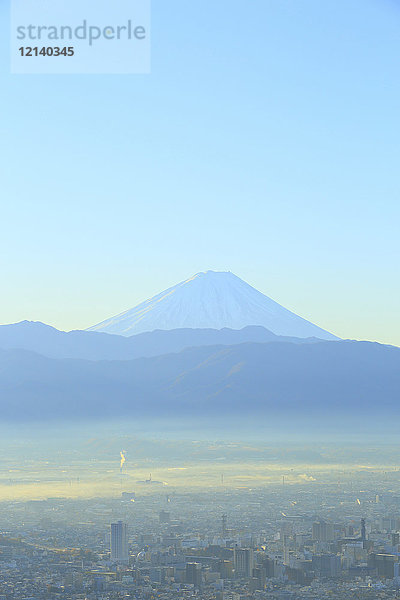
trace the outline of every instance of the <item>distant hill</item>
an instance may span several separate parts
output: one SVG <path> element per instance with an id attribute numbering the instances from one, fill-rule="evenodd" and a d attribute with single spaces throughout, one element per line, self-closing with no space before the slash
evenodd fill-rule
<path id="1" fill-rule="evenodd" d="M 0 349 L 20 349 L 29 350 L 51 358 L 73 358 L 93 360 L 127 360 L 143 357 L 150 357 L 164 354 L 175 353 L 189 347 L 212 345 L 230 345 L 246 342 L 257 342 L 290 341 L 294 343 L 314 343 L 317 339 L 291 338 L 283 338 L 276 335 L 262 327 L 247 327 L 241 330 L 224 329 L 220 330 L 207 329 L 203 330 L 183 329 L 167 331 L 155 331 L 127 337 L 95 332 L 79 331 L 63 332 L 42 323 L 25 321 L 16 324 L 0 326 Z"/>
<path id="2" fill-rule="evenodd" d="M 261 344 L 247 343 L 230 346 L 206 346 L 188 349 L 176 354 L 125 361 L 94 361 L 50 359 L 28 351 L 16 350 L 0 350 L 0 409 L 3 420 L 91 419 L 124 418 L 141 416 L 208 417 L 235 415 L 242 418 L 252 414 L 264 419 L 280 417 L 282 424 L 305 416 L 310 419 L 317 415 L 329 419 L 340 418 L 343 424 L 348 417 L 360 414 L 374 422 L 375 415 L 385 415 L 391 421 L 399 417 L 400 363 L 400 349 L 369 342 L 340 341 L 335 343 L 321 342 L 310 344 L 279 342 Z"/>
<path id="3" fill-rule="evenodd" d="M 219 329 L 227 328 L 239 330 L 249 326 L 262 326 L 276 335 L 303 338 L 313 337 L 330 340 L 338 339 L 335 336 L 286 309 L 230 272 L 219 272 L 209 271 L 200 273 L 158 294 L 135 307 L 94 326 L 88 330 L 127 336 L 157 330 L 187 329 Z"/>

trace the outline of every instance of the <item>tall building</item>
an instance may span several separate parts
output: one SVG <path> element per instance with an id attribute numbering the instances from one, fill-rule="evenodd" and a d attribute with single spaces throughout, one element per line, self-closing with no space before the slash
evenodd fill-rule
<path id="1" fill-rule="evenodd" d="M 121 521 L 116 522 L 118 523 L 111 523 L 111 560 L 115 562 L 128 562 L 129 560 L 128 538 L 127 529 L 127 525 Z"/>
<path id="2" fill-rule="evenodd" d="M 235 573 L 236 577 L 246 577 L 248 578 L 252 576 L 254 565 L 254 553 L 253 549 L 249 548 L 234 548 L 234 559 Z"/>
<path id="3" fill-rule="evenodd" d="M 232 560 L 222 559 L 219 562 L 218 569 L 222 580 L 223 579 L 233 579 L 234 571 L 234 566 Z"/>
<path id="4" fill-rule="evenodd" d="M 201 564 L 192 562 L 186 564 L 186 583 L 193 584 L 196 589 L 201 589 L 202 579 Z"/>
<path id="5" fill-rule="evenodd" d="M 341 570 L 341 559 L 339 555 L 331 554 L 324 555 L 314 555 L 312 558 L 312 567 L 319 577 L 325 577 L 332 578 L 339 577 Z"/>
<path id="6" fill-rule="evenodd" d="M 312 536 L 314 540 L 325 542 L 334 540 L 335 537 L 334 532 L 334 525 L 330 523 L 327 523 L 321 520 L 322 521 L 315 522 L 312 527 Z"/>
<path id="7" fill-rule="evenodd" d="M 373 567 L 377 569 L 377 573 L 379 577 L 388 578 L 392 579 L 399 575 L 399 558 L 397 555 L 385 554 L 371 554 L 368 558 L 368 564 Z"/>
<path id="8" fill-rule="evenodd" d="M 366 540 L 366 531 L 365 518 L 361 519 L 361 539 L 364 543 Z"/>
<path id="9" fill-rule="evenodd" d="M 266 576 L 265 569 L 260 565 L 259 565 L 253 569 L 253 573 L 252 584 L 253 591 L 260 590 L 264 590 L 266 582 Z"/>
<path id="10" fill-rule="evenodd" d="M 228 515 L 224 514 L 222 516 L 222 529 L 221 534 L 222 532 L 222 537 L 225 538 L 227 534 L 227 516 Z"/>

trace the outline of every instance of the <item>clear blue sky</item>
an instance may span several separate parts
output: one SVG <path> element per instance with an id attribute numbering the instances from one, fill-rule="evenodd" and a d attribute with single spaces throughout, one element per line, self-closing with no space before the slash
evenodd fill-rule
<path id="1" fill-rule="evenodd" d="M 382 0 L 152 0 L 152 75 L 120 76 L 21 76 L 8 74 L 8 12 L 1 5 L 1 186 L 0 259 L 1 276 L 0 323 L 38 319 L 64 329 L 86 328 L 203 269 L 230 270 L 288 308 L 339 335 L 400 344 L 399 299 L 400 147 L 400 1 Z"/>

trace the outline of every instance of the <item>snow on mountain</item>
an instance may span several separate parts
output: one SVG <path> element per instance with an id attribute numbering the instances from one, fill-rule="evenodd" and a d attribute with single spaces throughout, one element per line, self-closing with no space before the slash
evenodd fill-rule
<path id="1" fill-rule="evenodd" d="M 199 273 L 151 298 L 129 310 L 89 328 L 88 331 L 96 331 L 126 336 L 157 330 L 168 330 L 184 328 L 202 329 L 206 328 L 217 329 L 227 328 L 240 329 L 252 325 L 262 326 L 278 335 L 304 338 L 315 337 L 328 340 L 338 339 L 335 336 L 289 311 L 230 272 L 220 272 L 209 271 Z"/>

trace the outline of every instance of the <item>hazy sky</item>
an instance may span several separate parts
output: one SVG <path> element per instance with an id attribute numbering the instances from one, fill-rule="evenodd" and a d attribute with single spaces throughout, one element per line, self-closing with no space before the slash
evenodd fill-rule
<path id="1" fill-rule="evenodd" d="M 88 327 L 197 272 L 209 269 L 230 270 L 288 308 L 340 336 L 378 340 L 400 345 L 399 209 L 400 1 L 384 0 L 153 0 L 153 64 L 151 76 L 21 76 L 8 74 L 8 14 L 1 4 L 1 92 L 0 96 L 1 174 L 0 266 L 1 276 L 0 323 L 38 319 L 64 329 Z"/>

